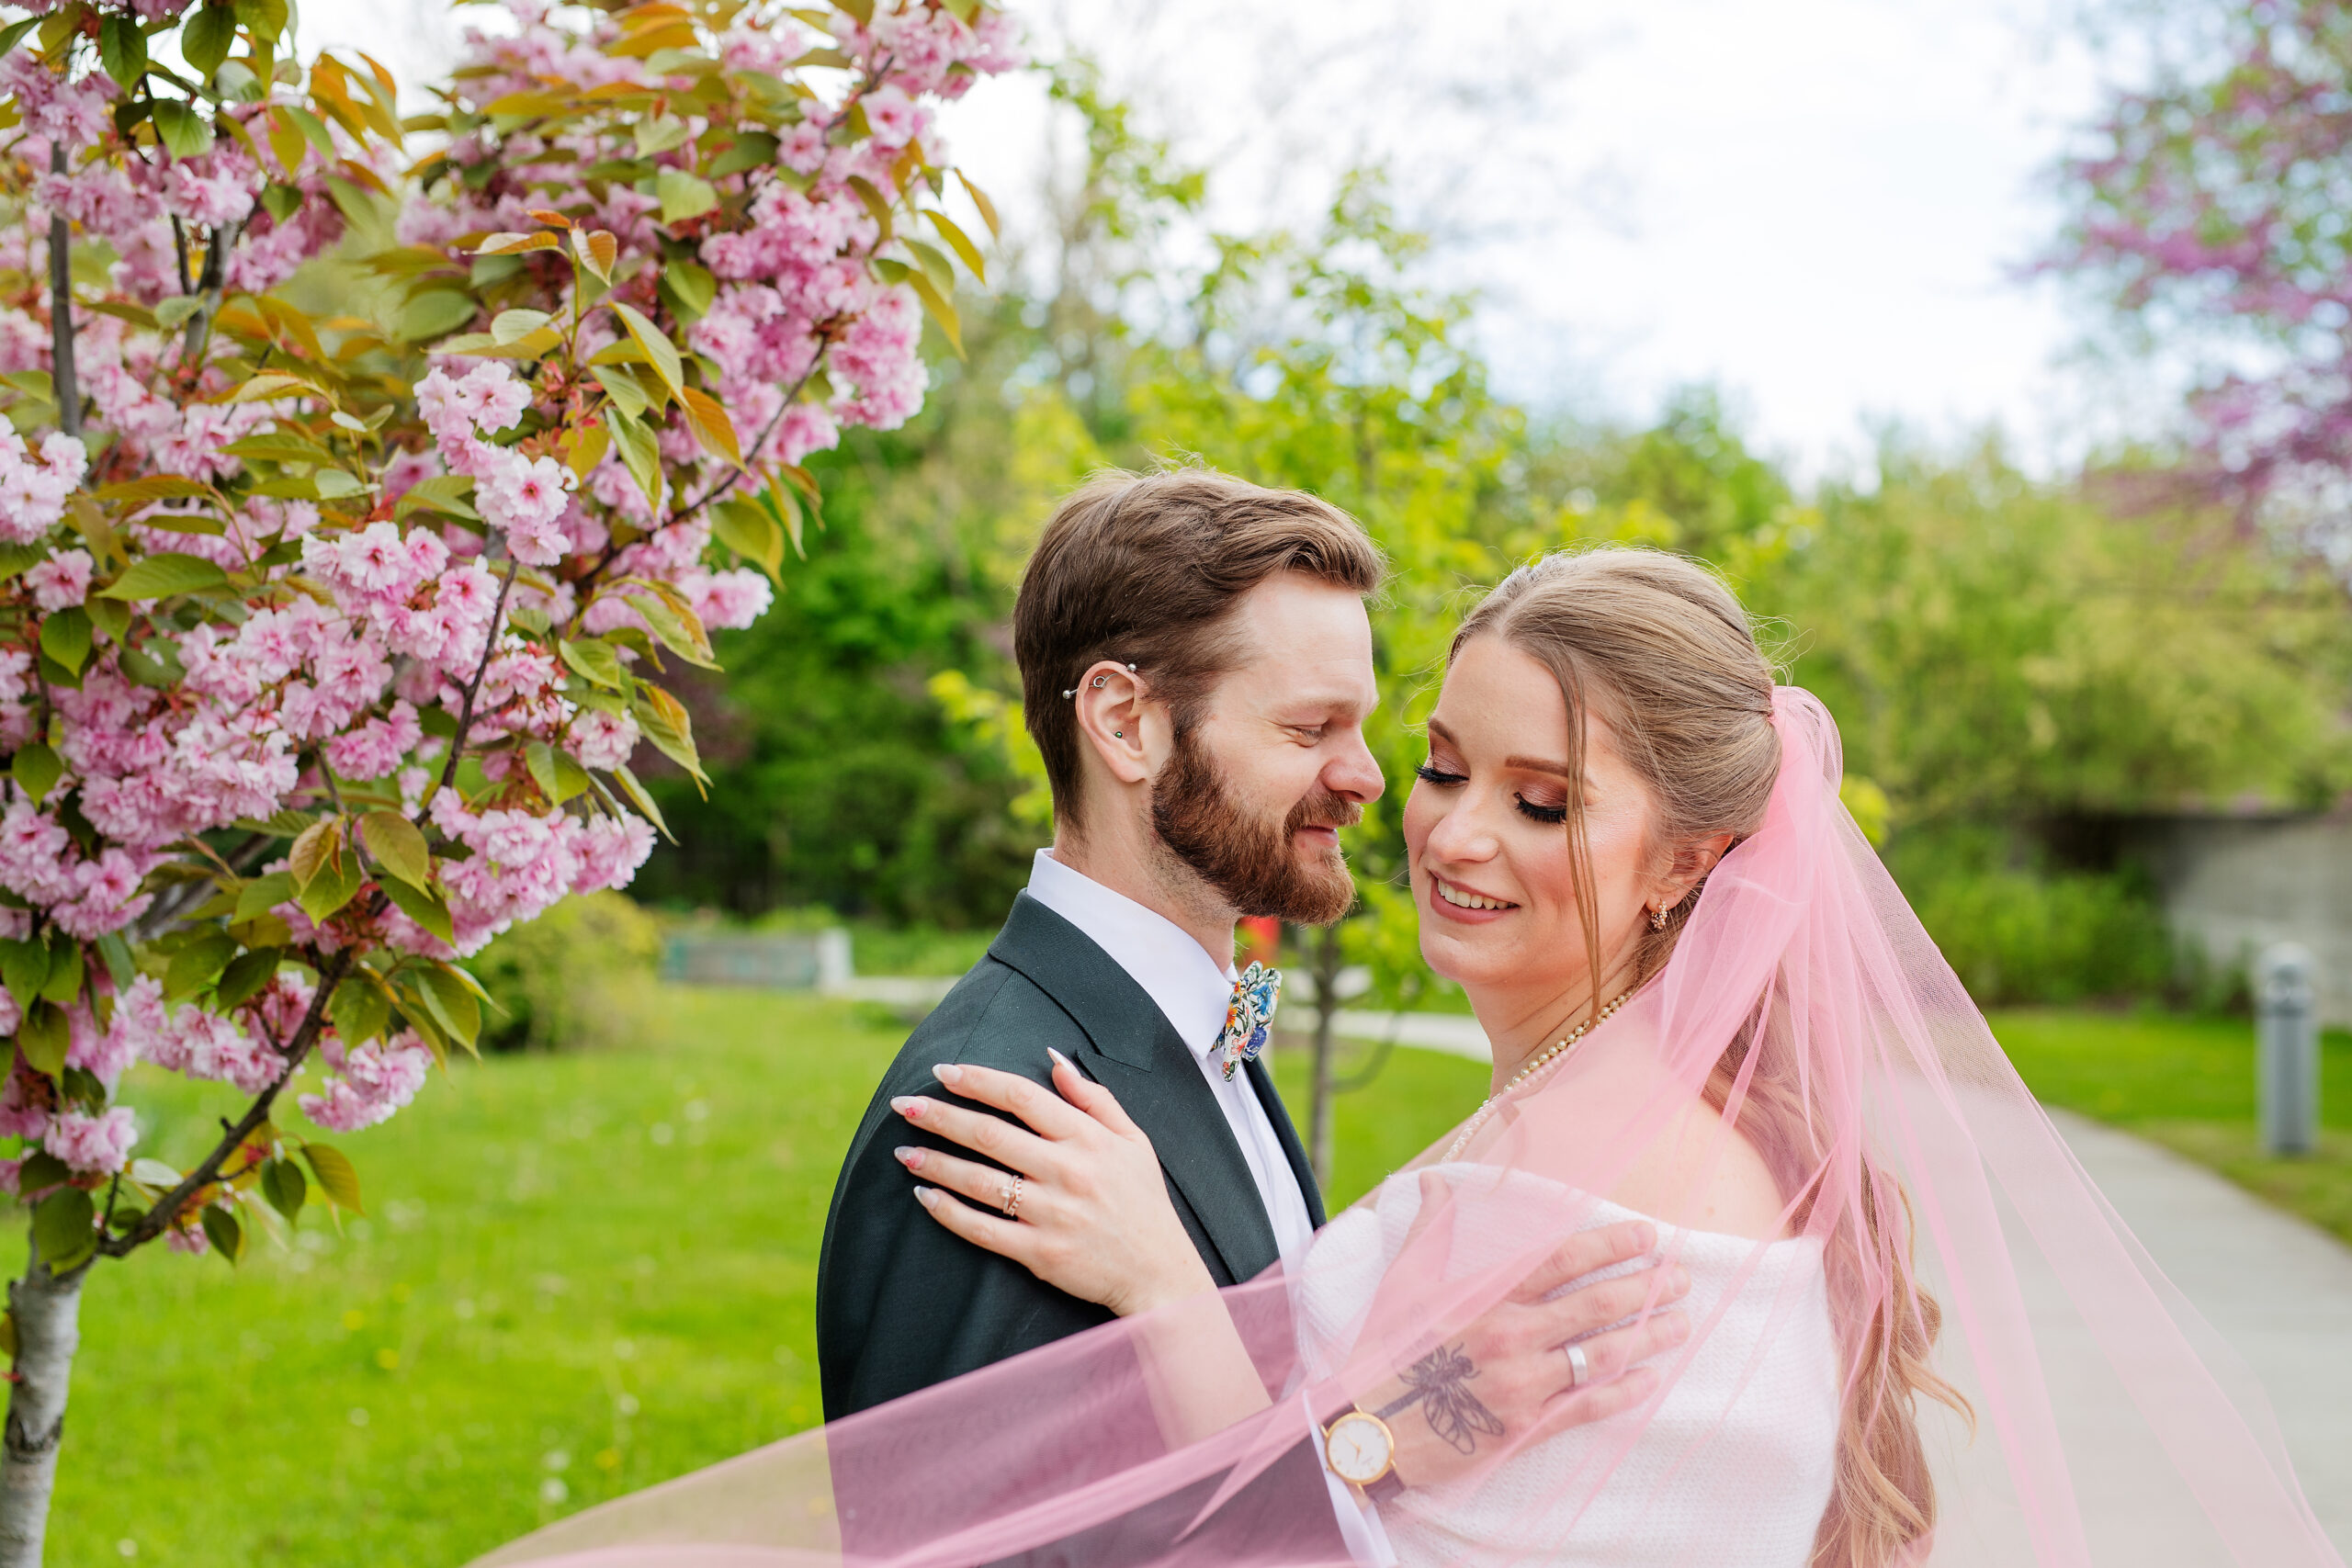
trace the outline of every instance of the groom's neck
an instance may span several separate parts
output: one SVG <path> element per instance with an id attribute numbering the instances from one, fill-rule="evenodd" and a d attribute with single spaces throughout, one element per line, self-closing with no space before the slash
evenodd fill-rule
<path id="1" fill-rule="evenodd" d="M 1236 931 L 1236 913 L 1148 830 L 1136 831 L 1133 825 L 1103 823 L 1082 836 L 1059 824 L 1051 852 L 1063 865 L 1162 916 L 1193 937 L 1220 968 L 1231 964 Z"/>

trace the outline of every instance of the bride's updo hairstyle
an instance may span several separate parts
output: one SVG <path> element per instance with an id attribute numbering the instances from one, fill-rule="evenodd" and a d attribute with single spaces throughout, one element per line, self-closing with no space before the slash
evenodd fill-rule
<path id="1" fill-rule="evenodd" d="M 1736 843 L 1760 828 L 1779 773 L 1782 743 L 1772 718 L 1775 677 L 1744 607 L 1716 578 L 1692 561 L 1652 548 L 1606 547 L 1552 554 L 1514 571 L 1465 619 L 1450 649 L 1454 657 L 1474 638 L 1492 635 L 1544 667 L 1557 679 L 1569 718 L 1565 757 L 1574 777 L 1584 771 L 1585 715 L 1599 714 L 1652 797 L 1651 870 L 1695 868 L 1702 846 L 1725 833 Z M 1909 1205 L 1891 1171 L 1867 1170 L 1860 1214 L 1842 1218 L 1826 1239 L 1826 1269 L 1847 1370 L 1835 1485 L 1812 1560 L 1816 1568 L 1878 1568 L 1924 1558 L 1936 1516 L 1933 1486 L 1917 1427 L 1914 1402 L 1922 1392 L 1965 1412 L 1965 1401 L 1928 1365 L 1941 1312 L 1910 1277 Z M 1719 1111 L 1728 1105 L 1749 1053 L 1762 1045 L 1736 1109 L 1736 1126 L 1773 1171 L 1800 1226 L 1811 1217 L 1811 1185 L 1833 1156 L 1813 1131 L 1837 1122 L 1808 1115 L 1803 1075 L 1769 1044 L 1774 1032 L 1761 1017 L 1717 1063 L 1704 1093 Z M 1668 963 L 1704 883 L 1702 878 L 1657 930 L 1645 920 L 1636 933 L 1636 976 L 1645 980 Z M 1598 908 L 1580 790 L 1566 792 L 1574 897 L 1580 912 Z M 1591 918 L 1581 920 L 1592 976 L 1606 973 L 1604 935 Z M 1889 1258 L 1905 1277 L 1889 1282 L 1883 1270 Z"/>

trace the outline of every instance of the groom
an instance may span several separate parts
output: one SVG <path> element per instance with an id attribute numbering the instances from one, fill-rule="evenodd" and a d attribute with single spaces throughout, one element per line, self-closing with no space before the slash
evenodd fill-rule
<path id="1" fill-rule="evenodd" d="M 1345 914 L 1355 896 L 1337 837 L 1385 787 L 1361 729 L 1378 695 L 1364 600 L 1382 580 L 1380 554 L 1353 518 L 1317 499 L 1185 468 L 1145 476 L 1106 474 L 1069 497 L 1047 524 L 1017 596 L 1014 633 L 1028 727 L 1042 752 L 1054 798 L 1057 833 L 986 956 L 913 1032 L 879 1086 L 850 1146 L 827 1223 L 818 1288 L 818 1340 L 826 1418 L 837 1420 L 1111 1320 L 1108 1310 L 1044 1284 L 1022 1266 L 961 1240 L 925 1213 L 892 1148 L 905 1142 L 966 1153 L 890 1112 L 893 1096 L 948 1098 L 932 1073 L 934 1064 L 983 1064 L 1049 1085 L 1050 1048 L 1109 1089 L 1152 1142 L 1178 1215 L 1217 1285 L 1235 1285 L 1305 1251 L 1326 1214 L 1302 1145 L 1253 1044 L 1220 1041 L 1238 987 L 1230 960 L 1238 916 L 1327 924 Z M 1239 1515 L 1262 1550 L 1269 1531 L 1298 1532 L 1295 1561 L 1381 1561 L 1378 1527 L 1304 1444 L 1265 1477 L 1265 1507 Z M 1122 1542 L 1103 1537 L 1042 1561 L 1101 1563 L 1141 1560 L 1174 1528 L 1136 1515 Z M 1321 1515 L 1282 1503 L 1329 1483 L 1334 1507 Z"/>

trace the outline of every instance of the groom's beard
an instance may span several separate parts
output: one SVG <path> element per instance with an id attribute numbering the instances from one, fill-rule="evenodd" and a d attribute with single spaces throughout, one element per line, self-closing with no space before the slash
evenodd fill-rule
<path id="1" fill-rule="evenodd" d="M 1276 918 L 1306 924 L 1328 924 L 1346 915 L 1356 893 L 1343 857 L 1336 846 L 1302 859 L 1294 836 L 1304 826 L 1350 827 L 1362 818 L 1360 805 L 1318 787 L 1279 821 L 1252 814 L 1233 797 L 1216 763 L 1189 728 L 1177 730 L 1171 760 L 1153 784 L 1151 800 L 1154 827 L 1173 854 L 1219 893 L 1242 916 Z"/>

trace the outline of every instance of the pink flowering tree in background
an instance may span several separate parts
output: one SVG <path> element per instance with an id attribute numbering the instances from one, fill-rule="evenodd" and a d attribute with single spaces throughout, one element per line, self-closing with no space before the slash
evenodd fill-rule
<path id="1" fill-rule="evenodd" d="M 2352 521 L 2345 505 L 2352 467 L 2352 12 L 2324 0 L 2215 0 L 2212 4 L 2124 19 L 2148 48 L 2142 83 L 2112 91 L 2081 152 L 2062 166 L 2062 189 L 2072 209 L 2065 237 L 2050 265 L 2090 282 L 2166 351 L 2202 360 L 2203 378 L 2192 396 L 2199 481 L 2254 517 L 2267 505 L 2343 571 L 2352 570 Z"/>
<path id="2" fill-rule="evenodd" d="M 626 885 L 651 848 L 660 817 L 628 765 L 642 742 L 701 777 L 684 707 L 662 684 L 673 661 L 709 665 L 708 631 L 752 622 L 818 496 L 799 460 L 852 424 L 896 426 L 921 405 L 924 314 L 955 341 L 952 259 L 978 272 L 981 253 L 954 217 L 933 107 L 1015 62 L 1006 18 L 975 0 L 838 0 L 831 10 L 656 3 L 563 9 L 514 0 L 501 28 L 475 33 L 434 115 L 398 121 L 390 75 L 365 58 L 292 62 L 285 0 L 72 2 L 1 28 L 0 414 L 0 1031 L 15 1046 L 0 1095 L 1 1180 L 31 1208 L 31 1247 L 5 1328 L 16 1361 L 0 1467 L 0 1568 L 38 1563 L 76 1341 L 79 1292 L 94 1266 L 153 1243 L 238 1258 L 254 1230 L 290 1225 L 313 1197 L 356 1212 L 362 1201 L 352 1161 L 315 1133 L 351 1134 L 394 1115 L 480 1027 L 483 995 L 456 962 L 570 894 Z M 135 1062 L 234 1087 L 246 1107 L 187 1170 L 138 1155 L 139 1114 L 117 1097 Z"/>

